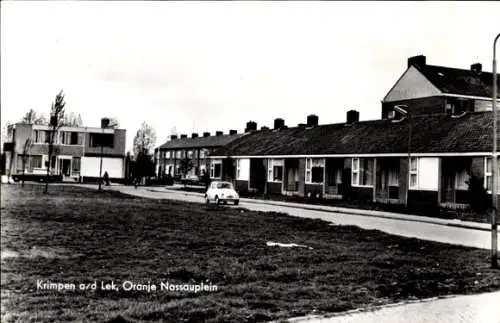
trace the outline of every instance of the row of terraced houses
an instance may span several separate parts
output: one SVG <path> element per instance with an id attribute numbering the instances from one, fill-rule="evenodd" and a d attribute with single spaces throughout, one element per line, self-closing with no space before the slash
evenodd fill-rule
<path id="1" fill-rule="evenodd" d="M 174 138 L 158 148 L 156 153 L 158 170 L 173 175 L 177 173 L 178 160 L 187 156 L 194 161 L 193 173 L 208 171 L 212 179 L 226 179 L 234 181 L 240 193 L 260 192 L 269 195 L 292 195 L 335 199 L 346 198 L 363 201 L 421 206 L 439 206 L 455 208 L 465 207 L 469 204 L 468 181 L 471 176 L 480 178 L 490 195 L 492 183 L 492 73 L 483 71 L 480 63 L 472 64 L 470 70 L 428 65 L 424 55 L 408 58 L 407 68 L 382 100 L 380 120 L 360 121 L 358 111 L 347 111 L 346 122 L 334 124 L 319 124 L 317 115 L 309 115 L 303 124 L 287 128 L 283 119 L 277 118 L 272 129 L 264 127 L 258 130 L 255 122 L 249 122 L 243 134 L 232 132 L 228 135 L 209 136 Z M 407 114 L 393 107 L 404 105 Z"/>

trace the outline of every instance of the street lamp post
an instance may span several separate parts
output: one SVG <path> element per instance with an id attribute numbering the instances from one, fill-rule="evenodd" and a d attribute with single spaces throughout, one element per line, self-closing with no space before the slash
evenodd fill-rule
<path id="1" fill-rule="evenodd" d="M 493 49 L 493 59 L 492 63 L 493 83 L 492 99 L 493 125 L 493 142 L 492 165 L 492 202 L 491 225 L 491 264 L 492 268 L 498 268 L 498 256 L 497 213 L 498 202 L 497 191 L 498 176 L 497 145 L 497 110 L 496 106 L 497 96 L 497 83 L 496 60 L 496 42 L 500 37 L 500 33 L 494 38 Z"/>
<path id="2" fill-rule="evenodd" d="M 410 186 L 411 178 L 411 147 L 412 139 L 411 141 L 412 133 L 411 115 L 408 110 L 408 106 L 404 105 L 396 105 L 395 107 L 394 105 L 394 110 L 398 112 L 407 117 L 408 121 L 408 182 L 406 186 L 405 197 L 405 207 L 407 208 L 408 204 L 409 186 Z"/>

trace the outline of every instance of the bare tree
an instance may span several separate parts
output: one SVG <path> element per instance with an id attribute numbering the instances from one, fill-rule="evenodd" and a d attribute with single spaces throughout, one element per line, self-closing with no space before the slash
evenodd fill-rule
<path id="1" fill-rule="evenodd" d="M 45 116 L 42 114 L 38 114 L 35 110 L 31 109 L 21 118 L 23 119 L 19 120 L 23 123 L 32 124 L 47 124 L 47 120 Z"/>
<path id="2" fill-rule="evenodd" d="M 50 168 L 52 159 L 52 155 L 54 152 L 54 142 L 59 128 L 63 125 L 64 115 L 64 110 L 65 104 L 63 91 L 61 90 L 56 96 L 55 100 L 51 106 L 50 128 L 49 132 L 48 153 L 47 171 L 47 175 L 45 189 L 45 193 L 48 192 L 48 186 L 50 175 Z"/>
<path id="3" fill-rule="evenodd" d="M 25 177 L 25 172 L 26 166 L 28 159 L 30 156 L 30 152 L 33 145 L 33 143 L 31 139 L 31 137 L 27 138 L 23 146 L 22 163 L 22 187 L 24 187 Z"/>
<path id="4" fill-rule="evenodd" d="M 83 122 L 80 114 L 76 114 L 73 112 L 63 116 L 62 120 L 62 124 L 65 126 L 76 127 L 81 127 L 83 124 Z"/>
<path id="5" fill-rule="evenodd" d="M 150 125 L 145 122 L 143 122 L 140 129 L 137 132 L 134 138 L 133 145 L 134 153 L 137 158 L 140 154 L 144 154 L 149 155 L 154 147 L 156 140 L 156 133 L 154 129 Z"/>

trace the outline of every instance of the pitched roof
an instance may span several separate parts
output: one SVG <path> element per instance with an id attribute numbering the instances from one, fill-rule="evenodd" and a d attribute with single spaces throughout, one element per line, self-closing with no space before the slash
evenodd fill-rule
<path id="1" fill-rule="evenodd" d="M 214 136 L 191 138 L 180 138 L 168 141 L 159 147 L 159 149 L 174 149 L 197 148 L 201 148 L 218 147 L 226 145 L 232 141 L 245 135 L 246 134 L 236 134 L 232 135 L 226 135 Z"/>
<path id="2" fill-rule="evenodd" d="M 428 65 L 422 66 L 424 67 L 415 66 L 429 81 L 443 92 L 446 93 L 485 97 L 492 97 L 492 91 L 493 77 L 492 73 L 487 72 L 483 72 L 438 66 Z M 499 89 L 500 87 L 500 77 L 497 81 Z"/>
<path id="3" fill-rule="evenodd" d="M 393 122 L 389 120 L 362 121 L 354 124 L 336 124 L 322 125 L 309 129 L 297 127 L 277 131 L 269 130 L 258 131 L 237 139 L 215 151 L 211 156 L 254 156 L 287 155 L 360 154 L 389 153 L 408 153 L 408 120 Z M 412 118 L 412 153 L 441 153 L 484 152 L 492 150 L 492 112 L 487 112 L 467 114 L 459 118 L 453 118 L 447 115 L 421 116 Z"/>

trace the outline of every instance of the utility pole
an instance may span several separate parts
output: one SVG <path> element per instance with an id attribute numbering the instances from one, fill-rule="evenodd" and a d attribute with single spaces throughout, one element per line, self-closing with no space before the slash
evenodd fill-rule
<path id="1" fill-rule="evenodd" d="M 497 110 L 496 106 L 497 96 L 497 83 L 496 60 L 496 43 L 500 36 L 500 33 L 494 38 L 493 49 L 493 60 L 492 64 L 493 82 L 492 100 L 493 124 L 493 141 L 492 164 L 492 201 L 491 224 L 491 264 L 492 268 L 498 268 L 498 233 L 497 215 L 498 201 L 497 190 L 498 176 L 497 141 Z"/>
<path id="2" fill-rule="evenodd" d="M 106 127 L 107 128 L 112 128 L 116 127 L 117 123 L 115 122 L 111 124 L 109 118 L 102 118 L 101 120 L 102 136 L 100 144 L 100 161 L 99 178 L 98 191 L 101 192 L 102 190 L 102 180 L 103 182 L 102 176 L 103 156 L 104 136 Z"/>

